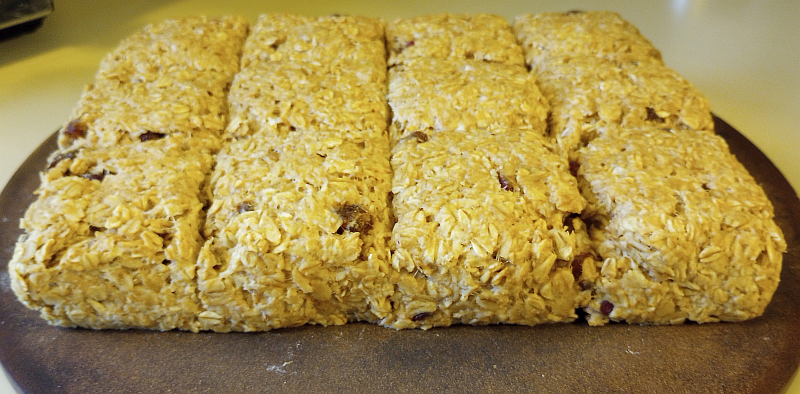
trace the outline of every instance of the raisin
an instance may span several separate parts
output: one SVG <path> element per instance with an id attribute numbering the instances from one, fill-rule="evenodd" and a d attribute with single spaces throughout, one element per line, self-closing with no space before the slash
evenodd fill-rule
<path id="1" fill-rule="evenodd" d="M 606 300 L 604 300 L 603 302 L 602 300 L 600 307 L 600 311 L 603 315 L 608 316 L 613 311 L 614 307 L 613 303 L 610 302 Z"/>
<path id="2" fill-rule="evenodd" d="M 570 232 L 575 232 L 573 220 L 580 217 L 580 215 L 575 213 L 569 213 L 564 219 L 564 227 L 565 225 L 567 231 Z"/>
<path id="3" fill-rule="evenodd" d="M 83 138 L 85 137 L 88 129 L 85 124 L 76 120 L 74 120 L 69 122 L 63 130 L 62 133 L 68 137 L 73 138 L 71 139 Z"/>
<path id="4" fill-rule="evenodd" d="M 502 173 L 498 172 L 498 180 L 501 188 L 504 190 L 512 192 L 515 190 L 513 186 L 510 182 Z"/>
<path id="5" fill-rule="evenodd" d="M 579 163 L 574 161 L 570 161 L 569 164 L 569 170 L 572 176 L 577 177 L 579 168 L 580 168 L 580 164 Z"/>
<path id="6" fill-rule="evenodd" d="M 163 139 L 166 135 L 166 134 L 157 133 L 149 131 L 139 136 L 140 141 L 145 142 L 153 140 Z"/>
<path id="7" fill-rule="evenodd" d="M 421 320 L 425 319 L 433 315 L 433 312 L 422 312 L 415 315 L 411 318 L 412 321 L 417 322 Z"/>
<path id="8" fill-rule="evenodd" d="M 165 259 L 161 261 L 163 265 L 168 265 L 172 263 L 173 262 L 172 260 Z"/>
<path id="9" fill-rule="evenodd" d="M 82 175 L 81 177 L 85 179 L 103 181 L 104 177 L 109 173 L 107 170 L 103 170 L 103 172 L 98 174 L 87 173 Z"/>
<path id="10" fill-rule="evenodd" d="M 254 209 L 251 202 L 241 202 L 237 207 L 238 213 L 243 214 L 241 213 L 247 212 L 255 210 Z"/>
<path id="11" fill-rule="evenodd" d="M 589 253 L 582 253 L 577 256 L 572 260 L 571 265 L 572 273 L 575 280 L 577 280 L 581 277 L 583 268 L 583 261 L 587 258 L 593 256 Z"/>
<path id="12" fill-rule="evenodd" d="M 340 229 L 351 232 L 368 232 L 372 227 L 372 218 L 368 211 L 363 207 L 357 204 L 346 204 L 334 210 L 342 218 L 343 222 Z"/>
<path id="13" fill-rule="evenodd" d="M 55 167 L 60 161 L 68 159 L 74 159 L 76 156 L 76 151 L 68 151 L 60 154 L 56 156 L 50 164 L 49 163 L 48 169 L 51 169 Z"/>
<path id="14" fill-rule="evenodd" d="M 650 107 L 646 107 L 646 121 L 664 121 L 659 117 L 654 109 Z"/>
<path id="15" fill-rule="evenodd" d="M 401 141 L 403 141 L 411 139 L 415 139 L 419 142 L 421 143 L 426 142 L 429 140 L 429 136 L 427 134 L 420 131 L 415 131 L 402 139 Z"/>

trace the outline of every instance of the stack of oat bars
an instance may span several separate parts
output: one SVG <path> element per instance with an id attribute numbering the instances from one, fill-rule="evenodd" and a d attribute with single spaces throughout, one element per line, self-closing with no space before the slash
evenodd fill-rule
<path id="1" fill-rule="evenodd" d="M 230 331 L 255 331 L 308 324 L 332 325 L 361 320 L 399 329 L 467 324 L 571 322 L 584 309 L 592 326 L 612 321 L 659 324 L 741 320 L 761 315 L 777 286 L 785 244 L 767 197 L 714 131 L 708 101 L 689 83 L 664 65 L 658 50 L 617 14 L 604 12 L 519 15 L 512 25 L 497 15 L 431 15 L 392 21 L 356 16 L 262 15 L 251 28 L 243 18 L 182 18 L 152 25 L 125 40 L 103 60 L 95 81 L 85 92 L 71 120 L 62 130 L 34 202 L 21 222 L 24 231 L 9 265 L 14 293 L 51 323 L 64 326 Z"/>

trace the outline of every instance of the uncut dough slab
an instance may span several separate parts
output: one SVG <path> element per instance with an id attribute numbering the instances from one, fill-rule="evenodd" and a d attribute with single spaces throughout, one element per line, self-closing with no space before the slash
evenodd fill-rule
<path id="1" fill-rule="evenodd" d="M 13 291 L 25 305 L 36 310 L 51 324 L 92 328 L 130 328 L 198 330 L 197 319 L 200 308 L 194 277 L 197 254 L 202 244 L 201 232 L 202 186 L 214 160 L 208 147 L 175 133 L 163 139 L 109 148 L 85 149 L 60 158 L 42 177 L 42 184 L 37 191 L 38 199 L 28 209 L 22 222 L 25 233 L 18 241 L 9 268 Z"/>
<path id="2" fill-rule="evenodd" d="M 588 308 L 590 325 L 600 325 L 610 320 L 654 324 L 674 324 L 689 320 L 698 322 L 739 321 L 762 315 L 778 284 L 785 245 L 781 231 L 773 220 L 773 208 L 763 191 L 732 154 L 723 139 L 708 132 L 685 130 L 678 132 L 652 127 L 640 130 L 605 133 L 580 151 L 579 183 L 589 203 L 582 216 L 589 221 L 591 238 L 600 259 L 593 297 Z"/>
<path id="3" fill-rule="evenodd" d="M 167 134 L 175 132 L 188 133 L 210 133 L 220 136 L 227 122 L 227 109 L 226 98 L 228 86 L 238 69 L 240 55 L 248 29 L 248 22 L 242 17 L 190 17 L 168 20 L 150 25 L 125 39 L 103 59 L 93 84 L 88 86 L 73 113 L 71 122 L 60 131 L 59 144 L 62 150 L 137 142 L 142 135 L 149 133 Z"/>
<path id="4" fill-rule="evenodd" d="M 456 324 L 484 324 L 501 323 L 530 324 L 570 321 L 576 318 L 575 310 L 588 293 L 582 291 L 580 282 L 592 276 L 593 260 L 588 253 L 588 239 L 580 221 L 572 221 L 573 215 L 581 211 L 585 203 L 564 159 L 553 152 L 553 147 L 539 133 L 528 131 L 508 131 L 495 135 L 485 132 L 470 130 L 431 134 L 416 133 L 400 142 L 393 150 L 392 165 L 395 172 L 392 186 L 394 210 L 397 220 L 392 236 L 394 251 L 392 265 L 398 272 L 397 290 L 393 298 L 394 312 L 383 324 L 395 328 L 426 328 Z"/>
<path id="5" fill-rule="evenodd" d="M 328 131 L 296 131 L 285 137 L 264 134 L 232 142 L 220 155 L 211 183 L 213 202 L 209 209 L 206 230 L 207 241 L 200 254 L 198 274 L 199 295 L 206 310 L 201 316 L 204 328 L 217 331 L 254 331 L 308 324 L 337 325 L 352 320 L 378 321 L 392 310 L 389 300 L 394 288 L 388 280 L 390 255 L 388 244 L 391 234 L 391 213 L 388 204 L 391 176 L 388 142 L 383 134 L 359 133 L 347 134 Z"/>
<path id="6" fill-rule="evenodd" d="M 470 59 L 514 65 L 525 65 L 522 52 L 507 20 L 501 16 L 489 14 L 437 14 L 398 19 L 386 26 L 386 39 L 389 52 L 389 66 L 405 63 L 410 60 L 422 58 L 441 59 Z"/>

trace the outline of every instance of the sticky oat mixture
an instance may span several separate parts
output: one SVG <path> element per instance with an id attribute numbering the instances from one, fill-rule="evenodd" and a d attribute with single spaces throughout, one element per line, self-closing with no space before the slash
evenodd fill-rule
<path id="1" fill-rule="evenodd" d="M 397 329 L 469 324 L 570 322 L 585 310 L 590 326 L 616 322 L 663 324 L 743 320 L 761 315 L 778 285 L 785 243 L 767 196 L 714 132 L 708 101 L 689 83 L 664 65 L 659 52 L 635 27 L 615 13 L 594 11 L 520 15 L 512 25 L 497 15 L 427 15 L 386 22 L 363 16 L 263 14 L 251 27 L 243 17 L 188 17 L 151 24 L 121 42 L 101 63 L 99 71 L 59 134 L 59 149 L 50 156 L 35 200 L 20 223 L 25 232 L 18 240 L 9 267 L 12 288 L 20 300 L 54 325 L 95 328 L 138 328 L 162 330 L 258 331 L 308 324 L 332 325 L 361 320 Z"/>

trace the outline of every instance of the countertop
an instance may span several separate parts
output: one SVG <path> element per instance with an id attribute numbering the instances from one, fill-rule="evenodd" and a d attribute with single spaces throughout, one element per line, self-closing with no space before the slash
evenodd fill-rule
<path id="1" fill-rule="evenodd" d="M 231 0 L 225 2 L 144 0 L 132 2 L 122 1 L 55 0 L 55 11 L 36 32 L 0 42 L 0 157 L 4 158 L 0 170 L 0 184 L 5 185 L 28 155 L 67 120 L 85 85 L 91 82 L 102 57 L 123 38 L 149 23 L 172 17 L 201 14 L 241 14 L 254 21 L 259 13 L 284 12 L 323 15 L 334 13 L 357 14 L 387 19 L 433 13 L 496 13 L 511 19 L 518 14 L 572 10 L 614 10 L 634 24 L 662 53 L 666 63 L 699 88 L 708 98 L 715 113 L 742 133 L 769 157 L 797 191 L 800 187 L 800 163 L 794 156 L 800 149 L 800 42 L 800 4 L 793 0 L 771 1 L 741 1 L 681 0 L 650 2 L 604 1 L 511 1 L 500 4 L 482 1 L 447 2 L 438 0 L 393 2 L 349 1 L 292 2 Z M 0 375 L 0 394 L 15 392 L 7 379 Z M 800 393 L 800 380 L 796 375 L 786 390 L 790 393 Z"/>

